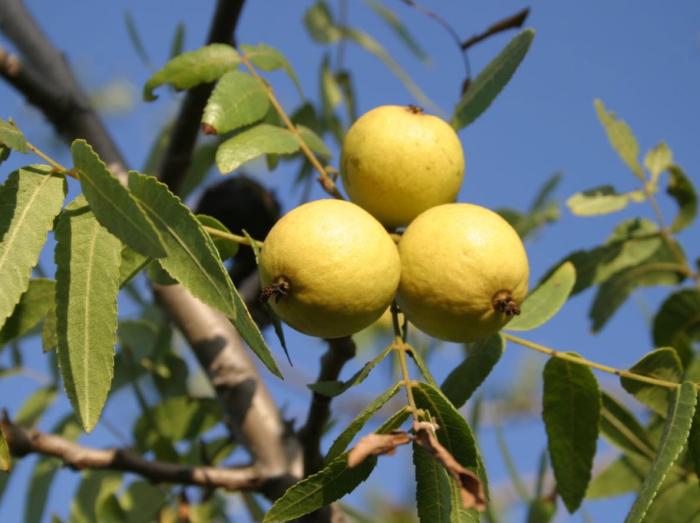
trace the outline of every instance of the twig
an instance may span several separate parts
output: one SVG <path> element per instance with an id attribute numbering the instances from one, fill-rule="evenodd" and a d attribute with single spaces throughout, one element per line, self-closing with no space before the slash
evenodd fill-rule
<path id="1" fill-rule="evenodd" d="M 314 392 L 305 425 L 298 433 L 304 449 L 305 475 L 311 474 L 319 470 L 322 463 L 322 457 L 320 449 L 320 441 L 330 416 L 330 410 L 331 398 L 318 393 Z M 337 380 L 344 365 L 356 355 L 356 345 L 350 336 L 341 338 L 328 340 L 328 349 L 321 359 L 320 369 L 317 381 L 328 381 Z"/>
<path id="2" fill-rule="evenodd" d="M 467 39 L 461 43 L 461 48 L 464 52 L 477 43 L 501 32 L 522 27 L 529 14 L 529 6 L 520 11 L 493 24 L 484 31 Z"/>
<path id="3" fill-rule="evenodd" d="M 406 393 L 408 404 L 412 412 L 415 421 L 418 421 L 419 410 L 417 409 L 412 390 L 413 383 L 410 377 L 407 364 L 407 352 L 413 349 L 404 341 L 404 333 L 400 327 L 398 315 L 399 309 L 395 301 L 391 306 L 392 321 L 394 336 L 393 348 L 398 355 L 399 363 L 402 375 L 402 379 Z"/>
<path id="4" fill-rule="evenodd" d="M 139 454 L 127 448 L 105 449 L 98 449 L 82 446 L 62 437 L 32 429 L 25 429 L 5 418 L 0 422 L 12 454 L 19 457 L 35 453 L 58 458 L 66 465 L 76 470 L 91 469 L 114 470 L 135 473 L 153 482 L 163 482 L 214 488 L 219 487 L 231 491 L 258 489 L 267 479 L 256 466 L 244 466 L 236 468 L 221 468 L 206 466 L 189 466 L 145 459 Z"/>
<path id="5" fill-rule="evenodd" d="M 232 241 L 238 244 L 250 246 L 252 242 L 256 247 L 262 247 L 263 242 L 258 240 L 246 238 L 246 237 L 222 231 L 218 229 L 206 226 L 203 226 L 203 228 L 210 236 L 215 237 L 221 238 Z"/>

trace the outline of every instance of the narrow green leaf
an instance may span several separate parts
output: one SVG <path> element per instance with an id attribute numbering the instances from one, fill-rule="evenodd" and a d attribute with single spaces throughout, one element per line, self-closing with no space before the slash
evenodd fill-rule
<path id="1" fill-rule="evenodd" d="M 421 351 L 411 346 L 411 350 L 408 350 L 407 353 L 415 363 L 419 370 L 422 376 L 427 383 L 436 388 L 439 387 L 423 358 Z"/>
<path id="2" fill-rule="evenodd" d="M 291 520 L 314 511 L 333 502 L 351 492 L 370 475 L 377 461 L 376 456 L 371 456 L 355 467 L 347 468 L 347 451 L 331 461 L 320 471 L 298 482 L 288 489 L 281 498 L 277 499 L 265 516 L 264 523 L 282 522 Z M 375 433 L 382 434 L 389 433 L 403 423 L 408 416 L 408 411 L 402 409 L 386 421 Z"/>
<path id="3" fill-rule="evenodd" d="M 691 429 L 688 440 L 688 449 L 695 473 L 700 479 L 700 409 L 696 409 L 693 418 Z"/>
<path id="4" fill-rule="evenodd" d="M 128 36 L 131 43 L 137 55 L 144 65 L 149 66 L 151 62 L 142 40 L 133 17 L 130 11 L 126 11 L 124 15 Z"/>
<path id="5" fill-rule="evenodd" d="M 602 101 L 597 98 L 594 102 L 595 109 L 599 119 L 607 134 L 609 142 L 624 162 L 640 180 L 645 180 L 644 172 L 639 162 L 639 146 L 636 139 L 629 126 L 622 120 L 617 118 L 615 113 L 607 111 Z"/>
<path id="6" fill-rule="evenodd" d="M 577 193 L 570 197 L 566 203 L 571 212 L 578 216 L 594 216 L 603 215 L 619 211 L 625 208 L 632 198 L 629 193 L 619 194 L 611 185 L 603 185 L 589 190 Z"/>
<path id="7" fill-rule="evenodd" d="M 649 459 L 654 457 L 654 449 L 646 430 L 637 420 L 629 410 L 609 394 L 602 392 L 601 396 L 602 402 L 600 421 L 600 430 L 607 440 L 630 455 L 637 455 Z"/>
<path id="8" fill-rule="evenodd" d="M 103 227 L 127 245 L 145 256 L 159 258 L 166 254 L 157 231 L 152 223 L 144 213 L 128 190 L 115 178 L 91 146 L 83 139 L 73 141 L 71 149 L 74 164 L 79 173 L 79 178 L 83 192 L 92 212 Z"/>
<path id="9" fill-rule="evenodd" d="M 171 43 L 169 55 L 170 59 L 174 58 L 179 55 L 183 52 L 185 36 L 185 24 L 181 22 L 178 22 Z"/>
<path id="10" fill-rule="evenodd" d="M 207 83 L 215 81 L 227 71 L 235 69 L 240 63 L 240 56 L 234 48 L 227 44 L 215 43 L 200 48 L 194 51 L 184 53 L 171 59 L 164 67 L 150 77 L 144 86 L 143 97 L 145 101 L 152 101 L 157 98 L 152 91 L 158 87 L 165 84 L 172 85 L 176 90 L 188 89 L 202 83 Z"/>
<path id="11" fill-rule="evenodd" d="M 589 368 L 556 358 L 551 358 L 544 367 L 543 416 L 548 438 L 548 447 L 558 491 L 570 513 L 574 512 L 580 505 L 591 477 L 591 473 L 598 435 L 601 405 L 601 398 L 596 379 Z"/>
<path id="12" fill-rule="evenodd" d="M 29 153 L 29 146 L 27 141 L 23 134 L 15 125 L 12 121 L 6 121 L 0 118 L 0 143 L 6 146 L 10 149 L 15 150 L 21 153 Z"/>
<path id="13" fill-rule="evenodd" d="M 462 129 L 478 118 L 491 104 L 512 77 L 527 53 L 535 35 L 535 31 L 531 29 L 526 29 L 513 38 L 509 43 L 483 70 L 474 80 L 455 108 L 451 121 L 452 126 L 456 129 Z"/>
<path id="14" fill-rule="evenodd" d="M 3 431 L 0 426 L 0 472 L 9 472 L 12 466 L 9 448 L 8 444 Z"/>
<path id="15" fill-rule="evenodd" d="M 647 354 L 633 366 L 629 370 L 634 373 L 678 383 L 683 379 L 683 368 L 677 353 L 673 348 L 661 348 Z M 669 397 L 671 393 L 668 389 L 647 383 L 634 380 L 629 378 L 621 377 L 620 381 L 623 388 L 661 416 L 665 416 L 668 410 Z"/>
<path id="16" fill-rule="evenodd" d="M 465 360 L 450 372 L 441 387 L 442 391 L 456 408 L 461 408 L 490 373 L 503 354 L 505 347 L 505 341 L 499 333 L 482 339 L 468 346 L 468 354 Z"/>
<path id="17" fill-rule="evenodd" d="M 342 35 L 341 31 L 334 23 L 330 9 L 325 1 L 321 0 L 312 5 L 305 13 L 304 18 L 304 22 L 307 30 L 310 35 L 316 42 L 324 44 L 332 43 L 338 41 Z"/>
<path id="18" fill-rule="evenodd" d="M 674 394 L 674 399 L 670 402 L 665 426 L 653 465 L 642 486 L 639 495 L 625 519 L 625 523 L 637 523 L 642 521 L 657 492 L 667 474 L 686 443 L 696 407 L 697 393 L 695 385 L 690 382 L 684 382 Z"/>
<path id="19" fill-rule="evenodd" d="M 135 481 L 129 485 L 126 491 L 119 499 L 119 504 L 126 516 L 128 523 L 150 523 L 159 519 L 159 513 L 166 502 L 166 494 L 162 489 L 155 485 L 142 481 Z"/>
<path id="20" fill-rule="evenodd" d="M 297 139 L 289 130 L 267 124 L 260 124 L 243 131 L 222 143 L 219 147 L 216 154 L 216 164 L 222 174 L 226 174 L 233 171 L 245 163 L 266 154 L 290 154 L 296 152 L 299 148 L 299 143 Z"/>
<path id="21" fill-rule="evenodd" d="M 0 331 L 0 346 L 1 346 L 12 340 L 23 336 L 31 331 L 49 312 L 54 307 L 55 285 L 55 281 L 43 278 L 31 279 L 26 292 L 22 295 L 18 304 Z"/>
<path id="22" fill-rule="evenodd" d="M 266 91 L 255 78 L 248 74 L 234 70 L 225 73 L 217 82 L 205 106 L 202 118 L 202 124 L 207 134 L 222 134 L 259 121 L 265 116 L 269 108 L 269 101 Z"/>
<path id="23" fill-rule="evenodd" d="M 537 328 L 551 319 L 566 302 L 576 282 L 576 271 L 574 265 L 570 262 L 565 262 L 533 291 L 527 296 L 521 307 L 521 314 L 512 319 L 506 326 L 507 330 L 523 331 Z"/>
<path id="24" fill-rule="evenodd" d="M 700 339 L 700 291 L 693 289 L 685 289 L 674 293 L 667 297 L 654 318 L 653 327 L 653 338 L 656 346 L 672 346 L 678 349 L 684 344 Z"/>
<path id="25" fill-rule="evenodd" d="M 673 165 L 673 153 L 665 142 L 661 142 L 647 152 L 644 158 L 644 167 L 650 172 L 652 181 L 652 186 L 655 186 L 659 176 Z"/>
<path id="26" fill-rule="evenodd" d="M 648 511 L 643 521 L 670 523 L 697 523 L 700 519 L 700 499 L 698 492 L 697 481 L 687 478 L 672 478 L 670 474 L 659 490 Z"/>
<path id="27" fill-rule="evenodd" d="M 370 373 L 393 349 L 392 345 L 389 345 L 377 356 L 368 362 L 348 380 L 344 382 L 335 380 L 333 381 L 322 381 L 306 385 L 313 391 L 328 397 L 334 397 L 341 394 L 350 388 L 362 382 L 368 377 Z"/>
<path id="28" fill-rule="evenodd" d="M 63 177 L 51 174 L 51 169 L 46 166 L 30 166 L 14 171 L 0 189 L 0 328 L 5 323 L 29 285 L 31 271 L 38 261 L 39 255 L 53 224 L 54 218 L 58 215 L 65 196 L 65 181 Z"/>
<path id="29" fill-rule="evenodd" d="M 399 38 L 416 57 L 423 62 L 428 62 L 429 60 L 426 53 L 394 12 L 385 5 L 376 0 L 365 0 L 372 10 L 379 15 L 382 19 L 395 33 Z"/>
<path id="30" fill-rule="evenodd" d="M 254 46 L 243 44 L 240 47 L 244 52 L 247 58 L 257 67 L 265 71 L 271 71 L 279 69 L 283 69 L 292 81 L 297 89 L 301 97 L 304 98 L 303 90 L 296 73 L 284 55 L 276 49 L 263 43 Z"/>
<path id="31" fill-rule="evenodd" d="M 31 427 L 35 426 L 43 414 L 56 399 L 57 391 L 53 385 L 49 385 L 38 389 L 32 393 L 30 397 L 26 399 L 22 406 L 14 416 L 13 421 L 21 426 Z"/>
<path id="32" fill-rule="evenodd" d="M 212 240 L 216 247 L 222 260 L 234 257 L 238 251 L 239 246 L 236 242 L 223 238 L 212 236 Z M 203 226 L 212 228 L 230 234 L 230 230 L 219 220 L 211 216 L 203 214 L 197 214 L 196 218 Z"/>
<path id="33" fill-rule="evenodd" d="M 343 94 L 335 76 L 330 67 L 330 58 L 326 53 L 321 63 L 320 78 L 320 89 L 323 111 L 325 115 L 330 115 L 343 100 Z"/>
<path id="34" fill-rule="evenodd" d="M 630 492 L 637 492 L 648 474 L 651 466 L 651 460 L 632 454 L 624 454 L 608 465 L 592 479 L 586 494 L 586 499 L 598 499 L 607 498 L 624 494 Z"/>
<path id="35" fill-rule="evenodd" d="M 122 474 L 109 471 L 88 471 L 82 473 L 82 478 L 77 490 L 72 499 L 69 518 L 70 523 L 93 523 L 99 520 L 95 511 L 106 499 L 118 491 L 122 483 Z"/>
<path id="36" fill-rule="evenodd" d="M 84 429 L 89 432 L 96 425 L 110 389 L 113 373 L 117 318 L 116 300 L 119 288 L 119 271 L 121 260 L 121 242 L 98 223 L 82 197 L 77 197 L 60 216 L 56 230 L 56 309 L 59 364 L 67 395 Z"/>
<path id="37" fill-rule="evenodd" d="M 183 396 L 177 396 L 163 400 L 138 419 L 134 425 L 134 436 L 143 448 L 147 449 L 155 445 L 160 438 L 165 438 L 174 443 L 184 440 L 193 440 L 213 427 L 221 420 L 222 414 L 220 404 L 215 400 L 210 398 L 194 399 Z"/>
<path id="38" fill-rule="evenodd" d="M 142 270 L 151 262 L 151 259 L 144 256 L 138 253 L 127 246 L 123 246 L 121 254 L 120 274 L 119 278 L 120 284 L 120 288 L 122 288 L 126 285 Z"/>
<path id="39" fill-rule="evenodd" d="M 677 232 L 692 224 L 696 217 L 698 209 L 698 199 L 697 194 L 692 182 L 678 165 L 673 165 L 668 168 L 670 176 L 667 187 L 667 193 L 675 200 L 679 207 L 679 211 L 670 228 L 673 232 Z"/>
<path id="40" fill-rule="evenodd" d="M 315 153 L 323 158 L 328 159 L 332 156 L 331 152 L 321 137 L 320 137 L 311 129 L 302 125 L 297 125 L 298 131 L 306 145 Z"/>
<path id="41" fill-rule="evenodd" d="M 331 446 L 325 458 L 325 462 L 328 463 L 340 455 L 364 426 L 369 419 L 401 389 L 401 384 L 397 383 L 389 388 L 369 403 L 361 413 L 352 420 L 352 421 L 334 441 Z"/>

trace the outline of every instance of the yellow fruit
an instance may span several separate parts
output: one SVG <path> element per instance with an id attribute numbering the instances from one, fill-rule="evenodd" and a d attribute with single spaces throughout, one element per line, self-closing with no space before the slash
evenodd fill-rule
<path id="1" fill-rule="evenodd" d="M 326 199 L 307 203 L 294 209 L 279 220 L 267 236 L 262 247 L 259 264 L 263 293 L 278 316 L 292 327 L 306 334 L 326 338 L 334 338 L 352 334 L 368 326 L 381 316 L 394 297 L 400 277 L 400 261 L 395 243 L 379 222 L 363 209 L 350 202 Z"/>
<path id="2" fill-rule="evenodd" d="M 434 207 L 423 213 L 409 225 L 398 244 L 402 268 L 397 301 L 409 320 L 426 333 L 440 339 L 457 342 L 472 341 L 500 330 L 514 314 L 519 314 L 521 305 L 527 293 L 529 272 L 528 259 L 522 242 L 515 230 L 496 213 L 480 206 L 463 203 L 455 203 Z"/>
<path id="3" fill-rule="evenodd" d="M 344 140 L 341 155 L 341 171 L 344 187 L 352 201 L 364 208 L 386 226 L 395 227 L 406 225 L 422 212 L 434 206 L 455 201 L 464 176 L 464 156 L 461 144 L 453 128 L 440 118 L 426 114 L 414 106 L 387 106 L 378 107 L 364 114 L 350 128 Z"/>

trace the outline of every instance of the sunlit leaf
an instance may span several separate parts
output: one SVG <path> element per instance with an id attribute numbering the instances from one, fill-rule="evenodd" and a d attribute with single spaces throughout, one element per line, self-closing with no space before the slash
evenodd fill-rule
<path id="1" fill-rule="evenodd" d="M 113 375 L 114 357 L 114 346 L 116 342 L 117 311 L 116 300 L 119 288 L 119 269 L 121 261 L 121 242 L 98 223 L 82 197 L 78 197 L 60 216 L 56 230 L 56 308 L 59 364 L 66 391 L 74 410 L 84 429 L 89 432 L 96 425 L 109 392 Z"/>
<path id="2" fill-rule="evenodd" d="M 465 360 L 452 370 L 441 386 L 442 391 L 455 407 L 461 408 L 490 373 L 501 357 L 505 348 L 505 341 L 499 333 L 484 338 L 468 346 L 468 354 Z"/>
<path id="3" fill-rule="evenodd" d="M 54 307 L 55 284 L 54 280 L 42 278 L 39 278 L 30 280 L 27 290 L 21 297 L 19 302 L 8 319 L 0 331 L 0 346 L 1 346 L 12 340 L 23 336 L 31 331 L 47 314 Z"/>
<path id="4" fill-rule="evenodd" d="M 666 422 L 656 456 L 649 473 L 645 479 L 638 496 L 626 518 L 624 523 L 638 523 L 642 521 L 669 470 L 673 465 L 684 446 L 687 440 L 696 406 L 697 394 L 695 385 L 690 382 L 684 382 L 674 393 L 673 399 L 669 404 Z"/>
<path id="5" fill-rule="evenodd" d="M 233 70 L 225 73 L 217 82 L 206 104 L 202 117 L 203 128 L 207 134 L 222 134 L 259 121 L 266 115 L 269 105 L 267 93 L 257 80 L 250 75 L 242 72 Z"/>
<path id="6" fill-rule="evenodd" d="M 45 166 L 31 166 L 14 171 L 0 188 L 0 328 L 5 323 L 29 285 L 32 268 L 36 265 L 42 248 L 53 225 L 54 218 L 58 215 L 65 196 L 65 181 L 62 176 L 53 175 L 50 168 Z"/>
<path id="7" fill-rule="evenodd" d="M 480 73 L 474 80 L 455 108 L 451 121 L 452 126 L 456 129 L 462 129 L 478 118 L 491 104 L 505 86 L 510 80 L 527 53 L 535 35 L 535 31 L 531 29 L 526 29 L 513 38 L 509 43 Z"/>
<path id="8" fill-rule="evenodd" d="M 74 164 L 78 171 L 82 189 L 92 212 L 103 227 L 127 245 L 145 256 L 157 258 L 165 256 L 165 252 L 158 233 L 151 221 L 144 213 L 128 190 L 115 178 L 91 146 L 83 139 L 73 141 L 71 148 Z"/>
<path id="9" fill-rule="evenodd" d="M 8 472 L 11 468 L 12 465 L 11 460 L 9 447 L 6 439 L 4 433 L 0 426 L 0 472 Z"/>
<path id="10" fill-rule="evenodd" d="M 576 273 L 573 263 L 565 262 L 533 291 L 528 295 L 521 306 L 521 314 L 513 318 L 505 327 L 508 330 L 524 331 L 536 328 L 544 324 L 552 318 L 566 302 L 576 282 Z"/>
<path id="11" fill-rule="evenodd" d="M 222 143 L 219 147 L 216 154 L 216 164 L 222 174 L 226 174 L 233 171 L 245 163 L 266 154 L 290 154 L 296 152 L 299 148 L 299 143 L 296 137 L 289 130 L 267 124 L 260 124 L 243 131 Z"/>
<path id="12" fill-rule="evenodd" d="M 316 42 L 326 44 L 335 42 L 340 39 L 342 35 L 341 31 L 334 23 L 330 9 L 325 1 L 319 0 L 304 13 L 304 21 L 306 28 L 310 35 Z"/>
<path id="13" fill-rule="evenodd" d="M 692 182 L 678 165 L 671 165 L 668 170 L 670 176 L 667 187 L 667 193 L 675 200 L 679 207 L 679 211 L 670 228 L 673 232 L 677 232 L 685 228 L 695 220 L 698 209 L 698 199 L 697 194 Z"/>
<path id="14" fill-rule="evenodd" d="M 589 190 L 577 193 L 569 198 L 566 203 L 572 213 L 579 216 L 594 216 L 607 214 L 619 211 L 625 208 L 633 198 L 630 193 L 619 194 L 611 185 L 604 185 Z"/>
<path id="15" fill-rule="evenodd" d="M 12 121 L 6 121 L 0 118 L 0 143 L 10 149 L 23 153 L 29 153 L 29 146 L 26 139 L 21 131 L 16 127 Z"/>
<path id="16" fill-rule="evenodd" d="M 671 348 L 661 348 L 647 354 L 633 366 L 629 370 L 634 373 L 676 383 L 680 382 L 683 376 L 683 368 L 676 351 Z M 667 413 L 670 391 L 666 388 L 622 376 L 620 380 L 622 387 L 629 393 L 633 395 L 640 401 L 662 416 Z"/>
<path id="17" fill-rule="evenodd" d="M 665 142 L 661 142 L 647 152 L 644 158 L 644 165 L 651 175 L 652 185 L 655 185 L 660 175 L 670 167 L 673 163 L 673 156 L 672 152 Z"/>
<path id="18" fill-rule="evenodd" d="M 299 133 L 307 146 L 315 153 L 323 158 L 328 159 L 333 155 L 323 140 L 312 130 L 307 127 L 300 125 L 296 125 Z"/>
<path id="19" fill-rule="evenodd" d="M 343 99 L 343 95 L 341 89 L 333 72 L 330 67 L 330 60 L 327 53 L 321 62 L 320 79 L 321 100 L 324 113 L 328 115 L 333 112 Z"/>
<path id="20" fill-rule="evenodd" d="M 271 71 L 279 69 L 283 69 L 288 76 L 292 80 L 300 95 L 303 99 L 303 93 L 302 88 L 296 73 L 284 55 L 279 51 L 268 45 L 262 43 L 254 46 L 243 44 L 239 47 L 244 51 L 246 57 L 257 67 L 265 71 Z"/>
<path id="21" fill-rule="evenodd" d="M 144 100 L 151 101 L 157 98 L 152 91 L 158 87 L 165 84 L 172 85 L 176 90 L 188 89 L 202 83 L 207 83 L 215 81 L 227 71 L 235 69 L 240 63 L 240 57 L 235 49 L 228 44 L 214 43 L 193 51 L 187 52 L 173 58 L 162 68 L 150 77 L 144 86 L 143 95 Z"/>
<path id="22" fill-rule="evenodd" d="M 629 126 L 622 120 L 617 118 L 615 113 L 607 111 L 602 101 L 596 98 L 594 104 L 597 115 L 607 134 L 609 142 L 624 162 L 640 180 L 645 180 L 644 172 L 639 162 L 639 146 L 636 139 Z"/>
<path id="23" fill-rule="evenodd" d="M 544 387 L 543 396 L 543 417 L 547 433 L 549 452 L 557 486 L 557 490 L 570 513 L 576 511 L 584 497 L 591 475 L 597 440 L 601 406 L 601 398 L 596 379 L 589 368 L 561 359 L 551 358 L 545 366 L 543 374 Z"/>

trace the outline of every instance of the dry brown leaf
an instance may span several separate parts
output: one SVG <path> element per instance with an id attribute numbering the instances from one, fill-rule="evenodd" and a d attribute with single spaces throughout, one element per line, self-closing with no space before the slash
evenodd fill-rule
<path id="1" fill-rule="evenodd" d="M 367 457 L 394 453 L 396 447 L 409 443 L 412 439 L 410 435 L 403 431 L 395 431 L 388 434 L 378 434 L 372 433 L 361 438 L 356 446 L 348 453 L 348 467 L 351 468 L 356 466 L 363 462 Z"/>
<path id="2" fill-rule="evenodd" d="M 415 441 L 429 452 L 437 461 L 443 465 L 448 472 L 457 482 L 460 486 L 460 493 L 463 507 L 466 509 L 473 508 L 481 512 L 485 510 L 486 506 L 483 485 L 481 481 L 476 474 L 462 466 L 445 447 L 441 445 L 435 436 L 432 427 L 434 425 L 424 422 L 416 422 L 413 426 L 415 433 Z"/>

